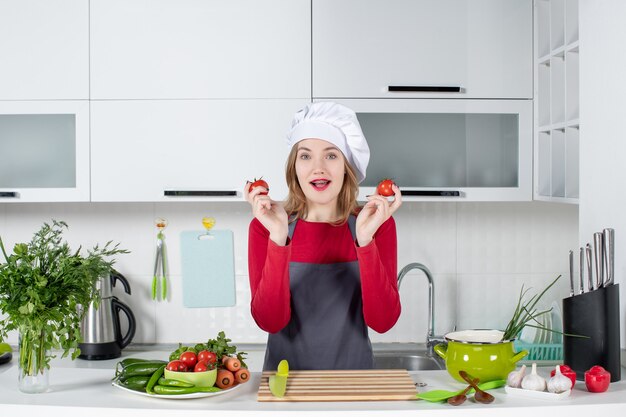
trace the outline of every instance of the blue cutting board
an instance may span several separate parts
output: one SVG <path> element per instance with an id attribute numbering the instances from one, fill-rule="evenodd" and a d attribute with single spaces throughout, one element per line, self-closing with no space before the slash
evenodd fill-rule
<path id="1" fill-rule="evenodd" d="M 236 302 L 234 263 L 233 234 L 231 230 L 211 230 L 212 239 L 198 239 L 207 232 L 194 230 L 181 232 L 181 250 L 183 293 L 183 306 L 192 308 L 211 307 L 221 307 L 234 306 Z"/>

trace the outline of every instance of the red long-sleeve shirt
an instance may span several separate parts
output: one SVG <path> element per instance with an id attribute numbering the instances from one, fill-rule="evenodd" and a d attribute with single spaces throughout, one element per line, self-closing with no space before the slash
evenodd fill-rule
<path id="1" fill-rule="evenodd" d="M 347 223 L 341 226 L 298 220 L 293 239 L 285 246 L 279 246 L 269 239 L 269 232 L 257 219 L 253 219 L 249 228 L 249 248 L 248 252 L 249 274 L 252 297 L 251 306 L 252 315 L 259 327 L 270 333 L 276 333 L 288 324 L 290 316 L 289 262 L 319 263 L 323 264 L 354 261 L 358 260 L 359 264 L 364 319 L 367 326 L 380 333 L 386 332 L 396 323 L 401 310 L 397 284 L 397 242 L 395 221 L 391 218 L 382 224 L 369 244 L 361 248 L 355 244 Z"/>

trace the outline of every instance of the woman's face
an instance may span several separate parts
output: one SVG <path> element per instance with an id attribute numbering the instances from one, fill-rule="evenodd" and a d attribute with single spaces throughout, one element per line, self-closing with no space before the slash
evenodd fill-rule
<path id="1" fill-rule="evenodd" d="M 298 147 L 295 165 L 296 172 L 299 184 L 307 200 L 308 204 L 319 205 L 336 204 L 338 196 L 343 184 L 345 171 L 343 154 L 336 146 L 326 141 L 319 139 L 306 139 L 299 142 L 296 146 Z"/>

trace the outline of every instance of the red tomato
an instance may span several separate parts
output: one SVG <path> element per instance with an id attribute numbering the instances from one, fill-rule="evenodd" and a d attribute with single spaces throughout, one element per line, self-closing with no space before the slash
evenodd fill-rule
<path id="1" fill-rule="evenodd" d="M 181 354 L 179 358 L 181 362 L 183 362 L 188 369 L 193 369 L 198 361 L 195 353 L 191 351 L 186 351 Z"/>
<path id="2" fill-rule="evenodd" d="M 209 368 L 209 366 L 207 362 L 203 361 L 199 361 L 195 366 L 194 368 L 194 372 L 204 372 L 208 370 Z"/>
<path id="3" fill-rule="evenodd" d="M 585 383 L 588 391 L 596 393 L 604 392 L 608 389 L 610 382 L 611 377 L 609 372 L 607 371 L 601 366 L 596 365 L 586 371 L 584 375 L 585 379 Z"/>
<path id="4" fill-rule="evenodd" d="M 203 350 L 198 353 L 198 362 L 206 362 L 209 364 L 213 364 L 217 362 L 217 358 L 215 353 L 207 350 Z"/>
<path id="5" fill-rule="evenodd" d="M 572 382 L 572 388 L 573 388 L 576 382 L 576 372 L 566 365 L 560 365 L 560 370 L 563 375 L 569 378 Z M 550 374 L 551 378 L 552 377 L 556 374 L 556 370 L 552 370 Z"/>
<path id="6" fill-rule="evenodd" d="M 249 185 L 248 192 L 251 192 L 254 188 L 258 187 L 262 187 L 268 190 L 269 192 L 269 187 L 268 183 L 264 180 L 262 179 L 258 179 L 258 181 L 255 177 L 255 180 Z M 267 192 L 261 192 L 260 195 L 266 195 L 269 193 Z"/>
<path id="7" fill-rule="evenodd" d="M 186 365 L 180 360 L 173 360 L 175 361 L 170 361 L 166 367 L 167 370 L 171 371 L 182 372 L 186 372 L 188 369 Z"/>
<path id="8" fill-rule="evenodd" d="M 393 180 L 389 179 L 384 179 L 378 184 L 377 189 L 377 193 L 382 196 L 388 197 L 394 195 L 394 191 L 393 191 L 392 187 L 394 184 Z"/>

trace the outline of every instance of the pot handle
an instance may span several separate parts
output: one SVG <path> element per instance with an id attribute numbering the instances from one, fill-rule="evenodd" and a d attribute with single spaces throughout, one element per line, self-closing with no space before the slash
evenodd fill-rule
<path id="1" fill-rule="evenodd" d="M 516 363 L 517 362 L 526 356 L 529 352 L 526 350 L 522 350 L 514 355 L 510 360 L 512 363 Z"/>
<path id="2" fill-rule="evenodd" d="M 135 334 L 136 328 L 136 321 L 134 315 L 130 309 L 127 305 L 118 301 L 116 297 L 113 297 L 111 300 L 114 312 L 114 319 L 116 338 L 121 348 L 125 347 L 130 343 L 133 338 Z M 128 320 L 128 330 L 126 335 L 122 336 L 120 327 L 119 316 L 120 312 L 122 312 L 127 316 Z"/>
<path id="3" fill-rule="evenodd" d="M 438 355 L 445 360 L 447 359 L 447 344 L 441 343 L 436 345 L 435 345 L 433 349 L 437 354 Z"/>

